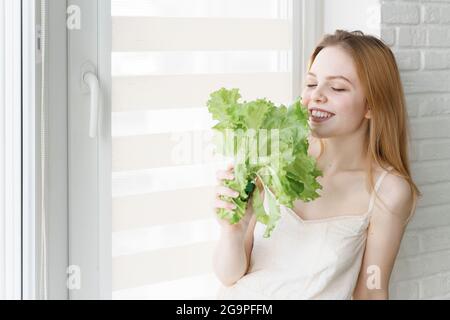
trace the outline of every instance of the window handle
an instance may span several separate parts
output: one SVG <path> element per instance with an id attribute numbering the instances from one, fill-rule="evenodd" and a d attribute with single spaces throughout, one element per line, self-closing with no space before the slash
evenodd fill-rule
<path id="1" fill-rule="evenodd" d="M 90 115 L 89 132 L 89 137 L 94 138 L 97 136 L 98 124 L 99 97 L 99 82 L 97 76 L 92 72 L 88 71 L 83 74 L 83 80 L 89 88 L 90 94 Z"/>

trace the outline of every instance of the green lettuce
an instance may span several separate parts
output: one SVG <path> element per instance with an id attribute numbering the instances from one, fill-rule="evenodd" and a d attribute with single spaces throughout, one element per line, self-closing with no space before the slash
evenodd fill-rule
<path id="1" fill-rule="evenodd" d="M 319 195 L 316 190 L 323 188 L 315 179 L 323 174 L 317 167 L 316 160 L 307 153 L 309 145 L 307 140 L 310 130 L 308 122 L 308 111 L 301 103 L 299 97 L 289 108 L 283 105 L 277 106 L 266 98 L 240 102 L 241 95 L 236 88 L 230 90 L 223 88 L 210 94 L 207 106 L 213 119 L 219 121 L 213 127 L 216 149 L 219 154 L 234 159 L 234 180 L 224 180 L 224 185 L 239 192 L 239 197 L 235 198 L 220 196 L 225 200 L 236 204 L 236 210 L 218 209 L 217 213 L 221 219 L 226 219 L 232 224 L 238 223 L 245 214 L 249 200 L 251 199 L 254 212 L 258 221 L 266 225 L 264 237 L 269 237 L 280 217 L 280 204 L 293 209 L 294 200 L 300 199 L 306 202 L 316 199 Z M 266 189 L 272 191 L 265 193 L 268 203 L 268 213 L 264 209 L 262 198 L 258 192 L 254 192 L 257 177 Z"/>

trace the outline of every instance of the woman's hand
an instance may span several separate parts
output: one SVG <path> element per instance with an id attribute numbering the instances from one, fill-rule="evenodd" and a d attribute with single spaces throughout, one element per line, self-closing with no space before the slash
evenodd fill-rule
<path id="1" fill-rule="evenodd" d="M 218 170 L 216 174 L 217 179 L 219 184 L 216 188 L 214 207 L 216 219 L 217 219 L 223 231 L 228 232 L 234 232 L 239 233 L 243 236 L 247 229 L 253 212 L 253 209 L 251 203 L 251 197 L 249 197 L 246 212 L 239 222 L 235 224 L 231 224 L 230 222 L 225 219 L 220 218 L 217 214 L 217 210 L 221 208 L 223 209 L 232 211 L 232 210 L 236 209 L 236 205 L 234 203 L 221 199 L 220 196 L 225 196 L 233 198 L 237 198 L 239 196 L 239 192 L 228 187 L 223 184 L 224 180 L 234 180 L 234 169 L 233 164 L 229 164 L 226 170 Z"/>

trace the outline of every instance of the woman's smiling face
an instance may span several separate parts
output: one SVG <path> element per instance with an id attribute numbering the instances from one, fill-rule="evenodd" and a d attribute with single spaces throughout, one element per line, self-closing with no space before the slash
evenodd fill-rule
<path id="1" fill-rule="evenodd" d="M 312 136 L 320 138 L 327 138 L 350 134 L 360 128 L 366 118 L 370 118 L 363 90 L 352 57 L 339 47 L 325 47 L 317 55 L 306 77 L 306 84 L 302 93 L 302 103 L 308 108 L 310 116 L 309 121 L 312 131 Z M 312 119 L 311 114 L 313 108 L 318 108 L 329 112 L 335 114 L 323 122 L 317 122 Z"/>

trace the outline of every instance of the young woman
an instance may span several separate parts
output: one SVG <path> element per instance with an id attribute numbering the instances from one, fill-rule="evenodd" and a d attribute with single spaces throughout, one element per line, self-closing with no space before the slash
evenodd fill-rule
<path id="1" fill-rule="evenodd" d="M 322 186 L 319 199 L 309 202 L 295 201 L 293 210 L 282 205 L 280 219 L 270 238 L 261 238 L 265 227 L 257 223 L 250 205 L 245 216 L 237 225 L 230 225 L 227 221 L 217 218 L 221 226 L 221 235 L 214 256 L 214 270 L 222 285 L 217 297 L 221 299 L 389 299 L 389 280 L 406 226 L 415 210 L 416 200 L 421 194 L 411 177 L 408 156 L 408 121 L 404 95 L 396 62 L 391 50 L 380 40 L 359 31 L 349 32 L 338 30 L 333 34 L 324 36 L 310 58 L 305 86 L 301 96 L 303 105 L 308 108 L 311 131 L 308 153 L 317 159 L 317 165 L 324 175 L 317 180 Z M 215 208 L 235 209 L 232 204 L 223 200 L 222 196 L 236 197 L 236 192 L 221 184 L 217 187 Z M 217 172 L 218 180 L 233 179 L 233 169 L 230 165 L 226 170 Z M 257 191 L 264 197 L 270 191 L 259 182 Z"/>

